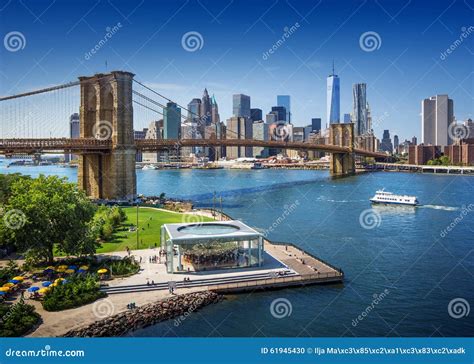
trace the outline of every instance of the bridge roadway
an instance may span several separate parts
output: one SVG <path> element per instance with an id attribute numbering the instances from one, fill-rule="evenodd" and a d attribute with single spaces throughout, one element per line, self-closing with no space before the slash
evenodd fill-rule
<path id="1" fill-rule="evenodd" d="M 194 146 L 199 147 L 264 147 L 280 149 L 310 150 L 331 153 L 349 153 L 353 152 L 357 155 L 384 159 L 388 156 L 382 153 L 372 152 L 360 149 L 331 145 L 302 142 L 269 141 L 238 139 L 183 139 L 179 140 L 171 139 L 136 139 L 134 146 L 137 150 L 146 151 L 152 151 Z M 0 139 L 0 154 L 16 154 L 55 153 L 64 152 L 76 154 L 88 154 L 109 153 L 112 147 L 112 142 L 110 139 L 82 138 L 70 139 L 72 138 L 58 138 L 26 139 L 22 138 L 20 139 Z"/>

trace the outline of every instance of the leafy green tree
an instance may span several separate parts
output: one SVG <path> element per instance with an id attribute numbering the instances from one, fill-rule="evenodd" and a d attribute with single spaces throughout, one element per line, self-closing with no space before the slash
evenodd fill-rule
<path id="1" fill-rule="evenodd" d="M 8 239 L 13 242 L 19 251 L 25 252 L 36 260 L 41 259 L 51 262 L 53 258 L 54 248 L 67 254 L 79 255 L 92 253 L 98 245 L 93 235 L 91 224 L 96 208 L 82 191 L 77 190 L 76 185 L 56 176 L 41 176 L 34 179 L 18 179 L 11 186 L 11 194 L 5 207 L 10 219 L 2 219 L 0 229 L 6 233 Z"/>

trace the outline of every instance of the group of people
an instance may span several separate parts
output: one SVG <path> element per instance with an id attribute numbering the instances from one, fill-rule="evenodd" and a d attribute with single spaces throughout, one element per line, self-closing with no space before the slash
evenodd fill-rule
<path id="1" fill-rule="evenodd" d="M 228 267 L 233 266 L 239 266 L 243 264 L 248 265 L 248 257 L 240 252 L 233 250 L 235 251 L 215 252 L 184 252 L 183 257 L 184 262 L 194 266 L 202 268 L 205 267 L 217 267 L 224 266 Z M 243 259 L 245 261 L 240 261 Z"/>

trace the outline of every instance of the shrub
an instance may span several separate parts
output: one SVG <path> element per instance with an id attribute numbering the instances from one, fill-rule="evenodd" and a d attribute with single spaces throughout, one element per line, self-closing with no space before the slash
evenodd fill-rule
<path id="1" fill-rule="evenodd" d="M 137 273 L 140 268 L 140 264 L 130 257 L 125 257 L 120 260 L 112 260 L 108 262 L 104 265 L 109 271 L 112 275 L 117 276 L 134 274 Z"/>
<path id="2" fill-rule="evenodd" d="M 16 337 L 24 335 L 40 322 L 41 317 L 35 310 L 34 306 L 27 304 L 26 305 L 22 299 L 19 302 L 11 306 L 4 304 L 0 305 L 0 337 Z"/>
<path id="3" fill-rule="evenodd" d="M 84 305 L 92 302 L 107 295 L 99 290 L 99 283 L 97 275 L 93 274 L 89 274 L 84 276 L 78 275 L 69 277 L 67 284 L 61 284 L 51 289 L 44 297 L 42 302 L 43 308 L 47 311 L 59 311 Z"/>

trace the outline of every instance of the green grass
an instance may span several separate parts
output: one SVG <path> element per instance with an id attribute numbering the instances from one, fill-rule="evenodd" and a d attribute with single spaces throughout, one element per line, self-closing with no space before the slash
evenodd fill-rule
<path id="1" fill-rule="evenodd" d="M 212 219 L 207 217 L 198 217 L 191 215 L 165 211 L 153 208 L 141 207 L 138 214 L 139 230 L 139 242 L 138 249 L 145 249 L 156 246 L 160 246 L 161 225 L 169 223 L 197 222 L 208 221 L 212 221 Z M 119 251 L 124 251 L 127 246 L 132 250 L 137 249 L 137 231 L 129 232 L 130 225 L 136 225 L 136 207 L 125 207 L 123 209 L 127 215 L 127 219 L 119 230 L 115 232 L 112 241 L 103 243 L 101 248 L 97 249 L 97 253 L 103 253 Z"/>

